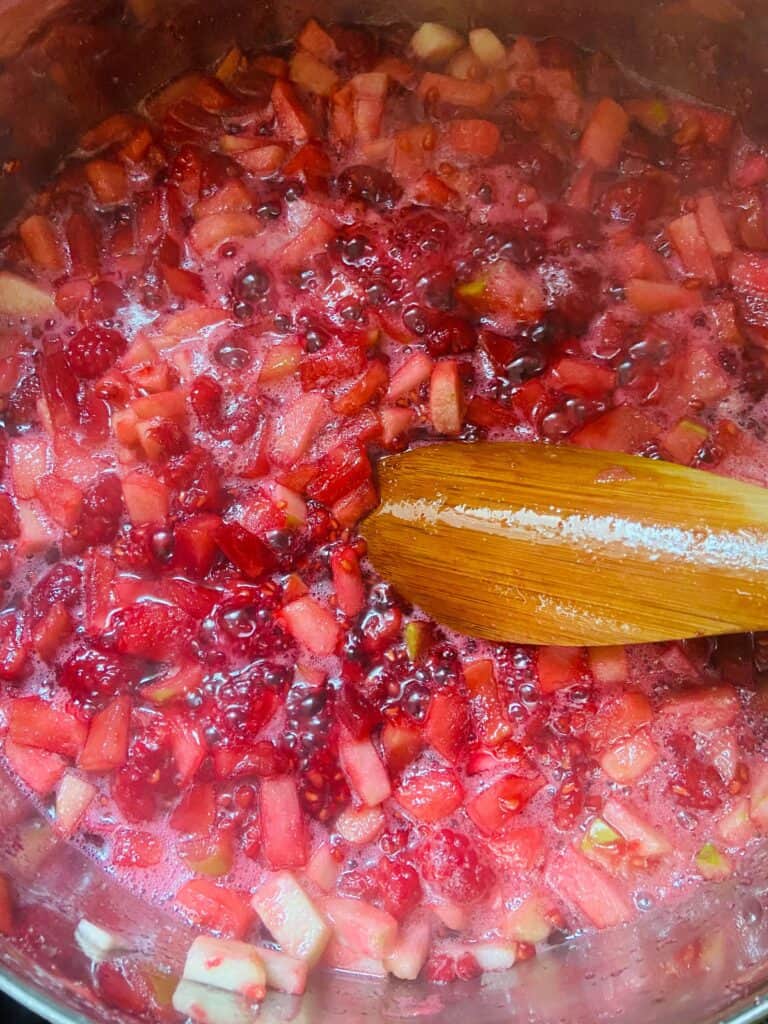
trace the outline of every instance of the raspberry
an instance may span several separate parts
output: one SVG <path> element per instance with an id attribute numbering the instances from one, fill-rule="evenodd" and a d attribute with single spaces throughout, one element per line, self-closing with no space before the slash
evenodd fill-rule
<path id="1" fill-rule="evenodd" d="M 412 865 L 402 860 L 392 860 L 384 857 L 377 863 L 376 872 L 378 880 L 382 907 L 400 921 L 420 903 L 422 891 L 418 873 Z"/>
<path id="2" fill-rule="evenodd" d="M 442 829 L 431 836 L 420 849 L 422 876 L 438 889 L 443 895 L 460 903 L 471 903 L 485 895 L 493 882 L 492 872 L 482 861 L 466 836 L 449 829 Z"/>
<path id="3" fill-rule="evenodd" d="M 84 495 L 79 521 L 64 540 L 63 548 L 66 554 L 74 553 L 89 547 L 112 541 L 116 535 L 123 510 L 123 501 L 122 486 L 118 477 L 114 474 L 106 474 L 93 486 Z"/>
<path id="4" fill-rule="evenodd" d="M 44 577 L 39 580 L 32 590 L 29 597 L 29 605 L 33 621 L 36 622 L 43 618 L 52 604 L 61 603 L 69 607 L 76 605 L 80 598 L 82 579 L 81 571 L 72 565 L 61 563 L 52 568 Z"/>
<path id="5" fill-rule="evenodd" d="M 345 169 L 339 176 L 336 183 L 340 194 L 354 200 L 360 201 L 377 209 L 391 209 L 402 196 L 402 189 L 390 173 L 382 169 L 366 165 L 355 165 Z"/>
<path id="6" fill-rule="evenodd" d="M 79 377 L 85 379 L 94 379 L 105 373 L 125 350 L 127 346 L 126 340 L 121 334 L 114 330 L 90 324 L 82 328 L 71 340 L 67 349 L 68 362 L 73 372 Z"/>
<path id="7" fill-rule="evenodd" d="M 68 690 L 74 699 L 79 700 L 112 695 L 129 689 L 134 680 L 133 674 L 120 659 L 112 655 L 85 648 L 79 648 L 70 655 L 61 667 L 58 677 L 58 684 Z"/>

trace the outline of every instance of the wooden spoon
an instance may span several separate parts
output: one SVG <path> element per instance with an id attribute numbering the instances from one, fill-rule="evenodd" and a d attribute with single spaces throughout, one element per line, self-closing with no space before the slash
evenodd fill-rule
<path id="1" fill-rule="evenodd" d="M 361 526 L 374 567 L 405 596 L 440 622 L 468 635 L 523 643 L 604 645 L 666 640 L 768 628 L 768 489 L 661 461 L 572 447 L 509 443 L 448 443 L 422 447 L 380 462 L 381 505 Z"/>

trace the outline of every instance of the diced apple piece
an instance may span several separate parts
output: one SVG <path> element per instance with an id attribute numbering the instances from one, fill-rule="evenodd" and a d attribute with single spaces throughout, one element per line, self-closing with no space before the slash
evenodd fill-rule
<path id="1" fill-rule="evenodd" d="M 48 217 L 38 214 L 27 217 L 19 226 L 19 234 L 33 262 L 45 269 L 54 271 L 62 269 L 64 262 L 62 248 L 52 224 Z"/>
<path id="2" fill-rule="evenodd" d="M 688 465 L 708 440 L 709 434 L 707 427 L 689 418 L 683 418 L 673 427 L 664 434 L 662 438 L 663 447 L 675 461 L 683 465 Z"/>
<path id="3" fill-rule="evenodd" d="M 410 41 L 410 48 L 418 59 L 430 64 L 438 65 L 445 62 L 456 52 L 464 46 L 464 40 L 458 32 L 446 26 L 432 22 L 424 22 L 416 31 Z"/>
<path id="4" fill-rule="evenodd" d="M 225 242 L 235 238 L 247 238 L 256 236 L 263 230 L 263 224 L 257 216 L 246 212 L 231 212 L 212 214 L 198 221 L 190 231 L 190 241 L 195 250 L 202 255 L 210 254 Z"/>
<path id="5" fill-rule="evenodd" d="M 389 401 L 396 402 L 406 397 L 420 388 L 422 384 L 429 380 L 433 370 L 433 361 L 426 353 L 418 352 L 410 356 L 395 373 L 392 377 L 386 396 Z"/>
<path id="6" fill-rule="evenodd" d="M 494 32 L 487 28 L 478 28 L 469 31 L 469 45 L 475 54 L 486 67 L 492 68 L 504 63 L 506 59 L 506 49 Z"/>
<path id="7" fill-rule="evenodd" d="M 272 869 L 301 867 L 307 863 L 306 834 L 296 784 L 292 778 L 264 779 L 261 788 L 260 814 L 262 845 L 265 860 Z"/>
<path id="8" fill-rule="evenodd" d="M 449 75 L 445 75 L 429 72 L 424 74 L 417 89 L 417 93 L 423 100 L 434 96 L 441 102 L 458 107 L 465 107 L 473 109 L 483 109 L 491 103 L 493 96 L 493 85 L 489 82 L 482 82 L 456 79 Z"/>
<path id="9" fill-rule="evenodd" d="M 733 687 L 725 685 L 714 687 L 698 687 L 677 694 L 666 701 L 660 709 L 660 716 L 678 726 L 706 736 L 718 729 L 732 725 L 738 716 L 740 705 L 737 693 Z"/>
<path id="10" fill-rule="evenodd" d="M 112 931 L 83 918 L 79 921 L 74 934 L 77 945 L 90 960 L 97 962 L 108 959 L 116 954 L 130 949 L 131 945 L 126 938 Z"/>
<path id="11" fill-rule="evenodd" d="M 689 308 L 700 303 L 701 297 L 698 291 L 675 284 L 666 282 L 643 280 L 635 278 L 626 283 L 625 292 L 628 303 L 640 312 L 650 315 L 654 315 L 681 309 Z"/>
<path id="12" fill-rule="evenodd" d="M 434 428 L 437 433 L 455 436 L 461 432 L 464 412 L 464 395 L 457 361 L 450 359 L 438 363 L 434 368 L 431 375 L 429 400 L 430 416 Z"/>
<path id="13" fill-rule="evenodd" d="M 94 159 L 87 162 L 84 168 L 86 177 L 99 203 L 106 205 L 114 205 L 124 200 L 127 194 L 128 182 L 125 168 L 119 162 L 101 159 Z"/>
<path id="14" fill-rule="evenodd" d="M 329 846 L 325 842 L 312 855 L 306 870 L 307 877 L 321 890 L 328 892 L 332 890 L 339 874 L 341 865 Z"/>
<path id="15" fill-rule="evenodd" d="M 493 662 L 489 659 L 481 659 L 464 664 L 465 682 L 470 695 L 472 712 L 480 737 L 485 744 L 492 747 L 502 742 L 513 729 L 503 712 Z"/>
<path id="16" fill-rule="evenodd" d="M 172 1002 L 174 1010 L 183 1017 L 191 1020 L 198 1024 L 253 1024 L 254 1016 L 253 1011 L 243 998 L 231 992 L 206 986 L 187 980 L 182 980 L 174 992 Z"/>
<path id="17" fill-rule="evenodd" d="M 664 835 L 652 826 L 629 804 L 612 797 L 606 801 L 603 810 L 603 818 L 619 832 L 625 840 L 634 844 L 634 848 L 644 857 L 651 858 L 662 857 L 672 852 L 672 845 Z"/>
<path id="18" fill-rule="evenodd" d="M 400 930 L 392 951 L 384 960 L 385 967 L 393 975 L 402 980 L 416 980 L 420 973 L 428 957 L 432 939 L 432 930 L 429 919 L 423 915 L 408 919 Z"/>
<path id="19" fill-rule="evenodd" d="M 337 819 L 335 825 L 335 829 L 342 838 L 353 845 L 365 845 L 376 840 L 383 830 L 385 825 L 385 816 L 379 807 L 358 809 L 350 808 L 345 809 Z"/>
<path id="20" fill-rule="evenodd" d="M 291 995 L 302 995 L 306 988 L 308 973 L 308 968 L 306 962 L 275 950 L 261 947 L 257 951 L 263 964 L 266 977 L 266 983 L 269 988 Z"/>
<path id="21" fill-rule="evenodd" d="M 266 977 L 264 965 L 257 947 L 240 941 L 220 939 L 208 936 L 198 936 L 190 947 L 185 961 L 183 979 L 238 993 L 249 1002 L 257 1002 L 264 998 L 266 990 Z"/>
<path id="22" fill-rule="evenodd" d="M 600 766 L 609 778 L 621 785 L 629 785 L 641 778 L 658 760 L 658 750 L 646 729 L 642 729 L 633 735 L 621 740 L 603 753 L 600 758 Z"/>
<path id="23" fill-rule="evenodd" d="M 365 806 L 372 808 L 378 806 L 391 795 L 391 785 L 389 776 L 374 745 L 369 738 L 356 739 L 345 732 L 339 742 L 339 760 L 352 790 Z"/>
<path id="24" fill-rule="evenodd" d="M 309 18 L 305 24 L 298 36 L 296 41 L 297 45 L 312 54 L 320 60 L 330 64 L 339 58 L 340 54 L 333 39 L 314 18 Z"/>
<path id="25" fill-rule="evenodd" d="M 623 140 L 629 126 L 629 118 L 625 110 L 614 99 L 604 98 L 597 103 L 582 136 L 580 144 L 580 154 L 584 160 L 589 160 L 600 169 L 612 168 L 617 162 Z"/>
<path id="26" fill-rule="evenodd" d="M 728 846 L 744 846 L 755 834 L 755 825 L 750 816 L 750 801 L 748 797 L 736 798 L 733 806 L 718 822 L 717 829 L 720 836 Z"/>
<path id="27" fill-rule="evenodd" d="M 633 911 L 626 898 L 607 874 L 576 851 L 569 849 L 557 860 L 548 866 L 547 881 L 559 895 L 576 906 L 597 928 L 606 928 L 630 921 L 633 916 Z"/>
<path id="28" fill-rule="evenodd" d="M 511 940 L 533 944 L 545 941 L 554 929 L 562 927 L 563 923 L 562 915 L 556 907 L 551 897 L 542 893 L 534 893 L 524 899 L 520 905 L 506 913 L 503 919 L 501 930 L 506 937 Z"/>
<path id="29" fill-rule="evenodd" d="M 729 858 L 712 843 L 706 843 L 699 851 L 696 857 L 696 865 L 703 877 L 709 880 L 722 880 L 730 876 L 732 872 L 732 866 Z"/>
<path id="30" fill-rule="evenodd" d="M 379 959 L 386 957 L 392 952 L 397 935 L 398 925 L 396 920 L 391 914 L 372 905 L 363 900 L 340 897 L 331 897 L 325 903 L 326 915 L 331 923 L 337 941 L 363 956 Z"/>
<path id="31" fill-rule="evenodd" d="M 301 103 L 292 85 L 286 81 L 277 79 L 274 84 L 271 95 L 272 104 L 274 109 L 280 135 L 297 143 L 305 142 L 315 134 L 315 127 L 312 119 Z"/>
<path id="32" fill-rule="evenodd" d="M 626 648 L 622 646 L 593 647 L 588 650 L 589 666 L 595 681 L 602 685 L 610 686 L 624 684 L 628 678 L 628 668 L 626 652 Z"/>
<path id="33" fill-rule="evenodd" d="M 327 419 L 328 411 L 325 401 L 320 394 L 310 392 L 298 398 L 282 411 L 274 430 L 271 446 L 271 456 L 280 466 L 290 467 L 305 453 L 316 434 Z"/>
<path id="34" fill-rule="evenodd" d="M 455 78 L 463 80 L 478 80 L 484 76 L 486 69 L 483 63 L 470 47 L 464 47 L 452 56 L 446 68 L 448 74 Z"/>
<path id="35" fill-rule="evenodd" d="M 365 602 L 365 591 L 357 555 L 353 548 L 347 547 L 333 552 L 331 559 L 331 567 L 336 598 L 339 607 L 344 614 L 349 617 L 355 617 L 362 609 Z"/>
<path id="36" fill-rule="evenodd" d="M 331 96 L 338 83 L 338 76 L 329 66 L 318 59 L 309 52 L 298 50 L 291 59 L 289 67 L 289 76 L 292 81 L 307 91 L 326 98 Z"/>
<path id="37" fill-rule="evenodd" d="M 694 277 L 709 284 L 717 284 L 717 274 L 712 259 L 709 247 L 701 231 L 695 214 L 688 213 L 670 222 L 667 227 L 667 231 L 679 255 L 686 270 Z"/>
<path id="38" fill-rule="evenodd" d="M 20 531 L 20 537 L 17 543 L 17 554 L 21 557 L 37 554 L 45 551 L 57 542 L 58 538 L 56 533 L 33 504 L 25 501 L 19 501 L 17 509 Z"/>
<path id="39" fill-rule="evenodd" d="M 165 484 L 154 476 L 136 470 L 129 473 L 122 481 L 123 495 L 131 522 L 136 526 L 165 522 L 169 508 L 169 492 Z"/>
<path id="40" fill-rule="evenodd" d="M 252 900 L 252 905 L 267 929 L 287 954 L 312 964 L 319 960 L 331 935 L 331 929 L 293 875 L 287 871 L 281 871 L 271 876 L 257 891 Z"/>
<path id="41" fill-rule="evenodd" d="M 705 195 L 698 197 L 696 214 L 699 226 L 710 250 L 715 257 L 728 257 L 733 251 L 733 245 L 718 205 L 713 196 Z"/>
<path id="42" fill-rule="evenodd" d="M 493 941 L 483 941 L 463 942 L 450 940 L 441 942 L 436 945 L 435 951 L 438 955 L 442 953 L 456 960 L 466 955 L 472 956 L 483 972 L 487 972 L 507 970 L 514 966 L 517 958 L 517 942 L 500 939 Z"/>
<path id="43" fill-rule="evenodd" d="M 50 316 L 56 312 L 56 305 L 52 294 L 43 287 L 9 271 L 0 271 L 0 314 L 17 317 L 23 317 Z"/>
<path id="44" fill-rule="evenodd" d="M 355 949 L 340 942 L 332 937 L 327 946 L 323 958 L 323 965 L 330 968 L 369 977 L 385 978 L 388 974 L 382 958 L 376 958 L 367 956 Z"/>
<path id="45" fill-rule="evenodd" d="M 466 810 L 471 819 L 484 835 L 493 835 L 502 832 L 516 814 L 520 812 L 533 795 L 542 787 L 544 781 L 540 777 L 529 779 L 510 774 L 499 779 L 467 801 Z"/>
<path id="46" fill-rule="evenodd" d="M 56 794 L 54 827 L 61 835 L 70 836 L 75 832 L 79 824 L 96 795 L 97 791 L 95 786 L 73 774 L 66 773 L 60 783 Z"/>
<path id="47" fill-rule="evenodd" d="M 307 595 L 289 603 L 283 607 L 281 615 L 291 633 L 297 641 L 309 651 L 318 655 L 329 655 L 334 652 L 340 636 L 340 627 L 330 612 L 314 598 Z"/>
<path id="48" fill-rule="evenodd" d="M 750 817 L 752 821 L 761 832 L 768 832 L 768 764 L 758 764 L 752 767 L 750 794 Z"/>

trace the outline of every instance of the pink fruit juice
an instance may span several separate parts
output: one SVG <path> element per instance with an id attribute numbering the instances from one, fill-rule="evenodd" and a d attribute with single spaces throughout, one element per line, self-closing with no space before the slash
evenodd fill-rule
<path id="1" fill-rule="evenodd" d="M 765 483 L 768 316 L 767 156 L 728 114 L 642 88 L 605 60 L 556 40 L 500 39 L 482 29 L 467 40 L 440 26 L 380 32 L 309 23 L 289 51 L 228 57 L 217 74 L 191 73 L 132 111 L 97 125 L 3 241 L 0 268 L 0 662 L 3 759 L 69 838 L 130 886 L 223 938 L 272 940 L 307 964 L 444 982 L 505 966 L 576 930 L 616 926 L 735 872 L 768 824 L 764 678 L 768 652 L 759 634 L 627 649 L 536 648 L 482 643 L 441 630 L 372 573 L 356 525 L 376 504 L 375 462 L 386 453 L 447 438 L 534 440 L 637 453 Z M 298 900 L 317 925 L 310 952 L 273 915 Z"/>

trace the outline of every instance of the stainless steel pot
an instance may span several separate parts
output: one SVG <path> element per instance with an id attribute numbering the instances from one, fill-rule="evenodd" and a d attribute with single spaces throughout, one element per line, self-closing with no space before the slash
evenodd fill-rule
<path id="1" fill-rule="evenodd" d="M 209 64 L 235 40 L 246 48 L 291 37 L 309 13 L 326 20 L 375 22 L 439 20 L 461 27 L 471 23 L 541 35 L 556 34 L 607 52 L 641 74 L 714 103 L 737 109 L 757 137 L 768 135 L 768 74 L 765 69 L 768 5 L 761 0 L 645 0 L 632 6 L 624 0 L 523 0 L 507 5 L 491 1 L 371 0 L 290 0 L 286 3 L 235 0 L 204 4 L 188 0 L 0 0 L 0 223 L 14 214 L 31 190 L 47 177 L 81 130 L 190 66 Z M 759 852 L 745 880 L 707 889 L 693 904 L 670 912 L 648 911 L 635 926 L 570 940 L 507 973 L 449 987 L 381 982 L 333 974 L 318 979 L 302 1000 L 272 995 L 257 1018 L 264 1023 L 401 1022 L 413 1020 L 459 1024 L 470 1015 L 477 1024 L 589 1024 L 622 1020 L 623 1024 L 750 1024 L 768 1013 L 768 848 Z M 74 926 L 82 916 L 120 933 L 129 947 L 170 968 L 177 967 L 192 936 L 182 923 L 130 894 L 73 846 L 58 839 L 47 822 L 0 769 L 0 868 L 12 881 L 19 900 L 36 914 L 46 941 L 20 948 L 12 939 L 0 939 L 0 987 L 49 1020 L 68 1024 L 129 1019 L 98 1001 L 90 985 L 89 963 L 74 941 Z"/>

